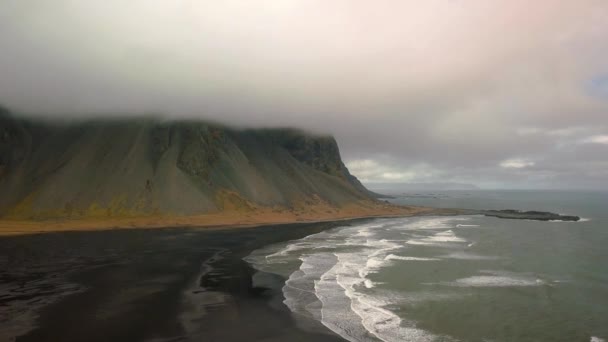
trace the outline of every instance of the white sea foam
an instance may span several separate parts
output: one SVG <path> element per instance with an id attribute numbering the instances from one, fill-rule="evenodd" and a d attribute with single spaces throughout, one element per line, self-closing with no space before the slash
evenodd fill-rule
<path id="1" fill-rule="evenodd" d="M 414 323 L 398 316 L 387 305 L 403 303 L 405 299 L 392 296 L 380 284 L 373 281 L 373 275 L 396 261 L 437 261 L 442 259 L 426 257 L 398 256 L 395 251 L 404 249 L 407 244 L 454 245 L 467 241 L 454 234 L 453 218 L 441 217 L 439 218 L 376 220 L 371 223 L 352 227 L 343 227 L 316 234 L 279 246 L 268 247 L 254 253 L 245 259 L 257 269 L 278 273 L 287 272 L 288 279 L 283 288 L 284 302 L 293 313 L 311 318 L 318 321 L 347 340 L 352 341 L 433 341 L 438 337 L 416 327 Z M 378 238 L 397 233 L 401 230 L 408 231 L 408 240 Z M 440 296 L 426 296 L 439 300 Z"/>
<path id="2" fill-rule="evenodd" d="M 452 230 L 448 230 L 448 231 L 438 233 L 429 239 L 433 241 L 444 242 L 466 242 L 466 240 L 461 238 L 457 237 Z"/>
<path id="3" fill-rule="evenodd" d="M 406 244 L 413 245 L 422 245 L 429 246 L 438 245 L 435 243 L 424 240 L 426 239 L 413 239 L 407 241 Z"/>
<path id="4" fill-rule="evenodd" d="M 441 259 L 435 258 L 413 257 L 409 256 L 400 256 L 392 254 L 390 254 L 385 257 L 385 260 L 394 260 L 413 261 L 437 261 Z"/>
<path id="5" fill-rule="evenodd" d="M 383 279 L 390 267 L 403 271 L 409 266 L 434 266 L 457 263 L 472 267 L 478 264 L 499 267 L 498 263 L 447 261 L 447 259 L 460 260 L 495 260 L 499 257 L 478 254 L 480 248 L 469 248 L 476 244 L 459 236 L 467 231 L 473 235 L 478 229 L 467 230 L 468 227 L 479 227 L 477 220 L 468 222 L 448 217 L 434 218 L 411 218 L 395 220 L 375 220 L 367 224 L 342 227 L 267 248 L 262 252 L 255 252 L 246 260 L 267 265 L 254 267 L 279 274 L 285 274 L 286 281 L 283 288 L 285 303 L 296 318 L 302 315 L 315 320 L 314 324 L 322 324 L 349 341 L 418 341 L 449 340 L 446 336 L 437 336 L 418 328 L 407 316 L 407 310 L 419 306 L 422 302 L 451 300 L 476 294 L 475 288 L 493 288 L 498 292 L 510 287 L 559 286 L 559 280 L 552 280 L 551 275 L 497 271 L 481 271 L 450 279 L 448 274 L 438 274 L 433 283 L 418 290 L 408 282 L 400 286 Z M 600 337 L 591 337 L 591 342 L 607 342 Z M 296 319 L 302 322 L 311 322 L 308 319 Z M 422 264 L 422 262 L 436 262 L 433 264 Z M 418 254 L 422 249 L 425 254 Z"/>
<path id="6" fill-rule="evenodd" d="M 306 316 L 317 320 L 321 320 L 320 306 L 315 304 L 318 300 L 313 283 L 322 276 L 327 270 L 332 268 L 337 263 L 337 259 L 332 253 L 319 253 L 300 258 L 302 262 L 300 269 L 294 272 L 290 275 L 283 288 L 283 292 L 285 297 L 284 303 L 292 312 Z"/>
<path id="7" fill-rule="evenodd" d="M 386 254 L 393 250 L 400 248 L 400 245 L 386 241 L 380 243 L 369 243 L 364 246 L 372 246 L 376 248 L 373 252 L 367 251 L 369 254 L 363 253 L 359 254 L 359 259 L 357 263 L 359 266 L 359 272 L 360 277 L 365 278 L 370 274 L 377 272 L 381 268 L 387 266 L 389 261 L 385 259 Z"/>
<path id="8" fill-rule="evenodd" d="M 350 341 L 365 341 L 374 340 L 374 337 L 383 341 L 430 341 L 432 336 L 422 330 L 411 327 L 404 327 L 405 323 L 401 318 L 386 308 L 387 302 L 383 301 L 381 297 L 375 297 L 367 292 L 374 288 L 376 284 L 367 277 L 391 263 L 390 251 L 401 248 L 400 241 L 373 238 L 375 234 L 370 228 L 360 227 L 357 233 L 346 232 L 345 236 L 346 240 L 343 245 L 363 248 L 352 252 L 342 252 L 334 254 L 338 261 L 314 283 L 315 294 L 322 304 L 321 309 L 321 322 L 330 329 Z"/>
<path id="9" fill-rule="evenodd" d="M 410 229 L 419 229 L 423 230 L 430 229 L 441 229 L 452 228 L 451 221 L 452 223 L 453 219 L 447 218 L 434 218 L 430 219 L 426 219 L 420 220 L 416 222 L 411 223 L 406 226 Z"/>
<path id="10" fill-rule="evenodd" d="M 373 235 L 373 233 L 371 231 L 367 230 L 362 230 L 355 235 L 355 236 L 360 237 L 368 237 Z"/>
<path id="11" fill-rule="evenodd" d="M 350 298 L 346 296 L 344 290 L 338 283 L 336 279 L 336 265 L 334 267 L 322 275 L 319 280 L 314 281 L 315 296 L 322 302 L 321 311 L 321 323 L 344 338 L 349 341 L 363 341 L 370 340 L 369 334 L 363 325 L 361 317 L 351 309 L 352 302 Z"/>
<path id="12" fill-rule="evenodd" d="M 470 276 L 472 277 L 458 279 L 452 282 L 438 283 L 442 285 L 461 287 L 508 287 L 531 286 L 537 286 L 545 284 L 547 283 L 545 281 L 526 275 L 507 272 L 493 271 L 480 271 L 480 273 L 491 274 L 489 275 L 484 275 Z"/>
<path id="13" fill-rule="evenodd" d="M 288 245 L 284 248 L 272 254 L 265 256 L 266 259 L 271 259 L 273 258 L 286 256 L 291 252 L 297 251 L 297 250 L 301 249 L 303 244 L 301 243 L 294 243 Z"/>
<path id="14" fill-rule="evenodd" d="M 406 244 L 415 245 L 440 246 L 446 246 L 452 243 L 462 243 L 468 241 L 455 235 L 452 230 L 446 230 L 448 231 L 443 231 L 427 237 L 415 239 L 411 239 L 406 242 Z"/>
<path id="15" fill-rule="evenodd" d="M 588 218 L 580 217 L 578 221 L 561 220 L 559 219 L 552 220 L 548 220 L 548 222 L 555 222 L 560 223 L 558 222 L 571 223 L 578 223 L 587 222 L 591 220 L 592 219 Z M 570 215 L 568 214 L 559 214 L 562 215 Z"/>
<path id="16" fill-rule="evenodd" d="M 443 292 L 433 289 L 433 291 L 423 291 L 409 292 L 405 293 L 401 292 L 394 294 L 389 293 L 385 294 L 385 298 L 390 298 L 390 303 L 396 303 L 402 305 L 416 305 L 425 302 L 452 300 L 461 299 L 469 294 L 456 293 L 450 290 L 450 292 Z"/>
<path id="17" fill-rule="evenodd" d="M 500 258 L 493 256 L 488 256 L 475 254 L 464 252 L 454 252 L 445 255 L 439 256 L 443 259 L 469 260 L 496 260 Z"/>
<path id="18" fill-rule="evenodd" d="M 372 281 L 368 279 L 365 279 L 364 282 L 365 287 L 369 289 L 374 288 L 376 284 Z"/>
<path id="19" fill-rule="evenodd" d="M 318 296 L 323 303 L 322 314 L 322 323 L 349 341 L 368 341 L 372 335 L 383 341 L 434 341 L 434 336 L 422 330 L 406 326 L 400 317 L 384 307 L 389 303 L 377 297 L 361 292 L 359 288 L 364 279 L 360 277 L 358 272 L 360 256 L 352 253 L 340 253 L 336 255 L 340 261 L 317 281 L 315 287 Z M 350 300 L 350 306 L 343 302 L 342 293 Z M 353 319 L 352 313 L 356 314 L 360 319 Z M 364 329 L 360 330 L 359 321 Z M 340 287 L 341 291 L 336 286 Z"/>

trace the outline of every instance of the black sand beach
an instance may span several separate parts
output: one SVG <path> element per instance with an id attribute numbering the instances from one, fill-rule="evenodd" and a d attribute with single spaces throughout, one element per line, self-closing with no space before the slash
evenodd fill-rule
<path id="1" fill-rule="evenodd" d="M 323 327 L 306 331 L 299 329 L 289 311 L 282 303 L 282 293 L 276 290 L 252 287 L 252 275 L 256 272 L 242 259 L 253 250 L 272 243 L 298 238 L 336 226 L 349 223 L 339 222 L 280 225 L 230 230 L 165 229 L 51 233 L 0 238 L 0 341 L 241 341 L 245 340 L 268 341 L 338 341 L 342 340 Z"/>

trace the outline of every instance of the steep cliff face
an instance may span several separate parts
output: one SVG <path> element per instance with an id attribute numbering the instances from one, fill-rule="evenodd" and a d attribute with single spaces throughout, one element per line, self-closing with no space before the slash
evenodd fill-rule
<path id="1" fill-rule="evenodd" d="M 153 215 L 190 215 L 235 210 L 245 212 L 259 208 L 292 208 L 319 204 L 338 207 L 361 201 L 373 201 L 372 196 L 348 171 L 341 160 L 337 143 L 332 137 L 316 136 L 294 130 L 238 130 L 198 121 L 166 122 L 154 119 L 135 119 L 92 121 L 75 124 L 59 123 L 45 123 L 16 119 L 3 110 L 0 114 L 0 216 L 7 218 L 111 217 Z"/>

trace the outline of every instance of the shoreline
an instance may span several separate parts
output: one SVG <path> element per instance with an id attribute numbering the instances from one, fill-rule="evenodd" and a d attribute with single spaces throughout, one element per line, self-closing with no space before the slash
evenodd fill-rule
<path id="1" fill-rule="evenodd" d="M 267 245 L 292 240 L 337 227 L 364 224 L 381 216 L 354 219 L 338 219 L 315 223 L 300 221 L 288 224 L 246 225 L 235 227 L 181 227 L 82 230 L 0 236 L 0 278 L 4 280 L 2 294 L 4 308 L 0 314 L 0 341 L 38 342 L 47 340 L 104 342 L 110 340 L 119 342 L 218 341 L 262 340 L 266 341 L 335 342 L 344 340 L 315 320 L 311 330 L 302 327 L 284 304 L 280 285 L 284 283 L 283 277 L 266 274 L 264 279 L 280 286 L 268 286 L 266 282 L 252 284 L 256 270 L 242 259 L 254 250 Z M 457 209 L 435 209 L 404 216 L 483 215 L 480 211 Z M 604 337 L 601 326 L 584 332 Z M 535 227 L 551 233 L 555 227 L 541 225 Z M 494 216 L 504 228 L 512 224 Z M 506 232 L 517 231 L 525 233 L 524 229 L 498 229 Z M 564 232 L 573 231 L 566 226 Z"/>
<path id="2" fill-rule="evenodd" d="M 11 236 L 64 232 L 109 231 L 116 230 L 186 228 L 203 230 L 234 229 L 254 228 L 259 226 L 333 222 L 345 221 L 358 219 L 424 216 L 434 215 L 438 216 L 453 215 L 480 215 L 505 219 L 518 219 L 542 221 L 586 221 L 578 216 L 557 214 L 549 212 L 509 210 L 487 210 L 409 206 L 390 204 L 375 205 L 371 206 L 364 206 L 356 205 L 348 207 L 324 210 L 317 207 L 307 212 L 292 210 L 281 210 L 265 208 L 249 212 L 227 211 L 217 213 L 187 216 L 153 216 L 59 219 L 36 220 L 0 219 L 0 237 Z"/>
<path id="3" fill-rule="evenodd" d="M 403 217 L 423 215 L 453 213 L 449 210 L 428 207 L 408 206 L 401 206 L 390 204 L 382 204 L 373 206 L 363 206 L 357 205 L 336 209 L 314 208 L 307 212 L 293 210 L 289 211 L 266 208 L 247 213 L 228 211 L 218 213 L 187 216 L 152 216 L 66 219 L 30 220 L 8 219 L 0 219 L 0 236 L 9 236 L 61 232 L 122 230 L 127 229 L 193 228 L 209 230 L 216 229 L 235 229 L 250 228 L 269 225 L 275 225 L 305 223 L 318 223 L 369 218 L 396 217 Z"/>

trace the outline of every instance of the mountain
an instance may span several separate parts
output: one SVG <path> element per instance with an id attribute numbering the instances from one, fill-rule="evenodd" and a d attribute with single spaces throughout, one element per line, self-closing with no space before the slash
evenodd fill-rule
<path id="1" fill-rule="evenodd" d="M 165 121 L 155 118 L 100 119 L 72 123 L 19 118 L 0 108 L 0 217 L 11 219 L 25 219 L 130 217 L 152 215 L 197 215 L 229 211 L 247 213 L 264 208 L 268 210 L 304 211 L 310 209 L 330 211 L 349 206 L 372 207 L 381 203 L 347 169 L 341 159 L 337 143 L 333 137 L 315 135 L 292 129 L 234 129 L 218 124 L 200 121 Z"/>

